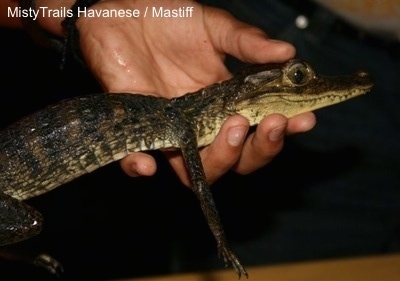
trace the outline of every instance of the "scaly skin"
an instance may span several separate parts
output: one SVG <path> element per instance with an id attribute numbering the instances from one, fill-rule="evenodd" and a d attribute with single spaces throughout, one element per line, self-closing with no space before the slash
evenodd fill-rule
<path id="1" fill-rule="evenodd" d="M 230 115 L 239 114 L 249 119 L 250 125 L 255 125 L 268 114 L 279 113 L 289 117 L 344 101 L 367 92 L 373 85 L 367 73 L 360 72 L 352 76 L 334 77 L 318 77 L 308 64 L 299 60 L 292 60 L 286 63 L 253 66 L 246 69 L 229 80 L 171 100 L 131 93 L 90 95 L 66 100 L 46 108 L 18 121 L 0 133 L 0 245 L 15 243 L 37 234 L 41 228 L 41 215 L 21 201 L 47 192 L 82 175 L 123 157 L 132 152 L 159 149 L 181 149 L 190 175 L 193 190 L 198 198 L 209 227 L 216 239 L 219 253 L 226 263 L 231 262 L 239 276 L 248 274 L 236 256 L 229 248 L 219 216 L 206 180 L 197 147 L 209 145 L 214 139 L 223 123 Z"/>

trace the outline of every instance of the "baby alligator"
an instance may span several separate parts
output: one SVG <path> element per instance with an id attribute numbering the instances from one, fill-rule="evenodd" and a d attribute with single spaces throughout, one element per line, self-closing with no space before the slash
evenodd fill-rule
<path id="1" fill-rule="evenodd" d="M 212 85 L 181 97 L 169 99 L 130 93 L 89 95 L 62 101 L 26 117 L 0 132 L 0 245 L 12 244 L 28 238 L 39 233 L 42 226 L 42 217 L 36 210 L 25 204 L 23 200 L 45 193 L 86 173 L 138 151 L 176 149 L 181 150 L 189 172 L 193 191 L 198 198 L 208 224 L 216 240 L 218 251 L 226 263 L 230 262 L 239 276 L 247 274 L 237 257 L 231 250 L 227 242 L 211 193 L 207 184 L 198 151 L 198 147 L 206 146 L 212 142 L 224 121 L 230 116 L 239 114 L 247 118 L 251 125 L 256 125 L 265 116 L 272 113 L 279 113 L 289 117 L 340 102 L 368 92 L 373 85 L 367 72 L 359 72 L 351 76 L 333 77 L 317 76 L 306 62 L 295 59 L 282 64 L 271 64 L 251 66 L 238 73 L 232 79 Z"/>

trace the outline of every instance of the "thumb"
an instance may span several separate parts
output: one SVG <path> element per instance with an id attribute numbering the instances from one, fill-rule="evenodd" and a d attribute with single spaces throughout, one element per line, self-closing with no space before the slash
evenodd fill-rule
<path id="1" fill-rule="evenodd" d="M 294 57 L 296 52 L 294 46 L 287 42 L 270 39 L 268 38 L 267 34 L 260 29 L 237 20 L 230 14 L 225 11 L 218 9 L 207 7 L 205 9 L 206 20 L 210 22 L 209 27 L 214 31 L 209 33 L 215 45 L 221 53 L 229 54 L 245 62 L 252 63 L 282 62 Z"/>

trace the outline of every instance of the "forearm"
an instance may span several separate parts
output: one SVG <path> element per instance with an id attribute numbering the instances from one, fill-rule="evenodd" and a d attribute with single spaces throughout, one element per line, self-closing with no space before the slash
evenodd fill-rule
<path id="1" fill-rule="evenodd" d="M 36 20 L 37 20 L 42 28 L 47 31 L 53 34 L 60 36 L 64 36 L 61 24 L 65 17 L 59 16 L 52 16 L 52 14 L 44 13 L 41 7 L 49 7 L 44 11 L 48 12 L 51 8 L 51 10 L 61 10 L 63 6 L 67 9 L 70 9 L 74 2 L 74 0 L 35 0 L 35 9 L 40 11 Z M 22 28 L 22 23 L 21 18 L 15 14 L 10 14 L 9 11 L 14 11 L 15 8 L 19 6 L 19 2 L 14 0 L 0 0 L 0 26 L 10 27 L 17 28 Z"/>
<path id="2" fill-rule="evenodd" d="M 16 17 L 9 17 L 8 14 L 8 9 L 10 9 L 15 10 L 13 9 L 19 6 L 18 1 L 12 0 L 3 0 L 1 1 L 0 2 L 0 26 L 17 28 L 21 28 L 22 27 L 22 23 L 20 19 Z"/>

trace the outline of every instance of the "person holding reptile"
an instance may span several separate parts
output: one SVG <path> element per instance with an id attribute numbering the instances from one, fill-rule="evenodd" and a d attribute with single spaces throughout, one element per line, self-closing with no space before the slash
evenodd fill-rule
<path id="1" fill-rule="evenodd" d="M 295 56 L 295 49 L 291 44 L 270 39 L 262 30 L 239 21 L 223 10 L 202 5 L 193 1 L 155 1 L 107 0 L 94 3 L 89 9 L 145 10 L 145 6 L 162 6 L 168 9 L 175 9 L 185 5 L 193 6 L 193 16 L 189 18 L 167 18 L 137 17 L 98 18 L 80 17 L 76 22 L 76 27 L 79 33 L 80 49 L 84 62 L 102 86 L 105 92 L 137 92 L 170 98 L 182 95 L 213 83 L 228 79 L 232 76 L 224 64 L 225 55 L 231 55 L 247 63 L 283 62 Z M 267 164 L 279 153 L 283 145 L 284 135 L 304 132 L 312 129 L 316 121 L 313 113 L 306 113 L 289 119 L 277 114 L 265 117 L 254 133 L 247 135 L 249 126 L 247 120 L 240 116 L 234 116 L 226 121 L 215 141 L 200 152 L 208 182 L 212 183 L 230 169 L 242 174 L 247 174 Z M 121 160 L 121 167 L 129 176 L 148 176 L 155 173 L 156 163 L 150 155 L 143 153 L 134 153 Z M 61 23 L 65 19 L 57 17 L 43 17 L 39 15 L 37 20 L 40 27 L 50 34 L 63 38 L 66 32 Z M 7 16 L 7 9 L 17 7 L 19 2 L 9 0 L 0 2 L 0 25 L 22 29 L 21 19 Z M 182 157 L 176 152 L 165 152 L 170 163 L 184 184 L 190 185 Z M 74 4 L 73 0 L 50 1 L 46 0 L 36 0 L 36 7 L 46 6 L 50 9 L 70 8 Z"/>

